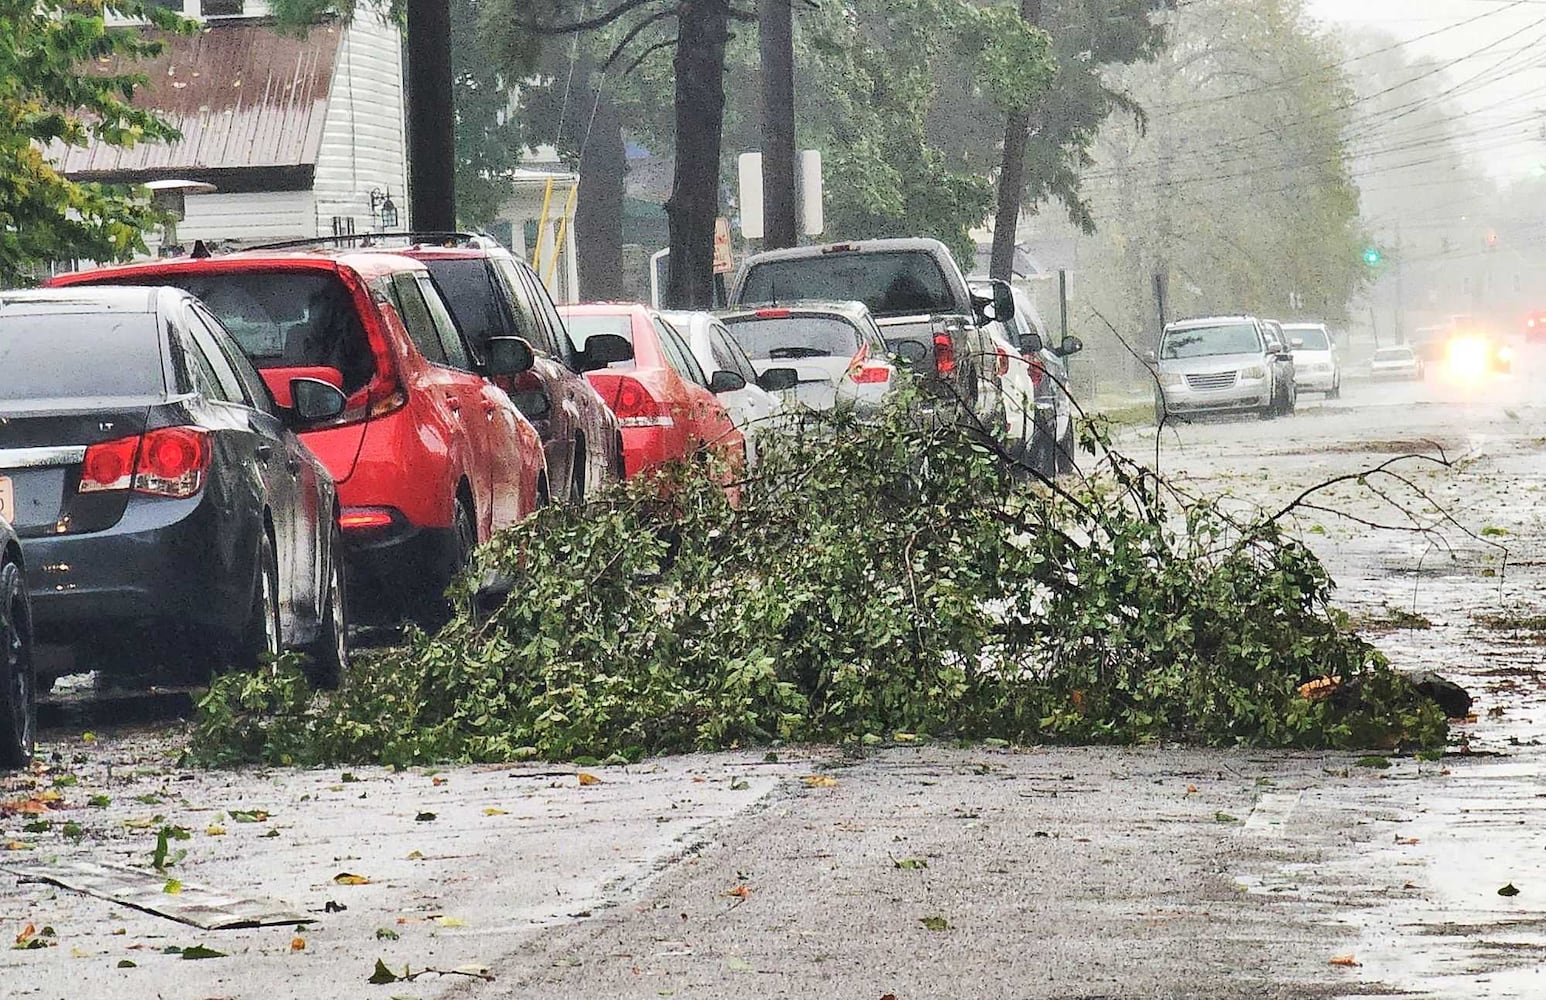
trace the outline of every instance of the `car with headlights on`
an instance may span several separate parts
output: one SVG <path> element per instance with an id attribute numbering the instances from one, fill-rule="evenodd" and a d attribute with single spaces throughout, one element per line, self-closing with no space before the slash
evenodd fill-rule
<path id="1" fill-rule="evenodd" d="M 1267 322 L 1251 316 L 1226 316 L 1191 319 L 1170 323 L 1164 329 L 1158 351 L 1148 355 L 1158 382 L 1155 399 L 1156 422 L 1162 424 L 1169 418 L 1186 419 L 1198 415 L 1255 413 L 1265 420 L 1293 412 L 1292 357 Z"/>
<path id="2" fill-rule="evenodd" d="M 324 380 L 298 375 L 287 385 L 290 406 L 278 407 L 262 379 L 212 313 L 192 295 L 176 288 L 136 286 L 0 292 L 0 506 L 8 512 L 27 563 L 35 642 L 72 648 L 75 662 L 110 677 L 143 682 L 147 671 L 165 668 L 196 682 L 220 666 L 255 666 L 289 648 L 308 652 L 313 681 L 326 687 L 338 683 L 348 656 L 338 505 L 333 479 L 291 429 L 337 416 L 347 403 L 341 390 Z"/>
<path id="3" fill-rule="evenodd" d="M 1290 323 L 1282 326 L 1294 358 L 1294 380 L 1298 391 L 1321 392 L 1329 399 L 1340 398 L 1342 383 L 1342 366 L 1339 352 L 1334 339 L 1325 325 L 1318 323 Z"/>

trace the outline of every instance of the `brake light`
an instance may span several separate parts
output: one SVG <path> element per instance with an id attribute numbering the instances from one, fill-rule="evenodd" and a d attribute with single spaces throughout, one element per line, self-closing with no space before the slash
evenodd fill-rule
<path id="1" fill-rule="evenodd" d="M 87 450 L 83 460 L 78 492 L 85 493 L 130 489 L 132 483 L 135 458 L 140 442 L 139 436 L 134 436 L 92 445 Z"/>
<path id="2" fill-rule="evenodd" d="M 212 456 L 208 432 L 197 428 L 175 427 L 152 430 L 141 436 L 119 439 L 90 446 L 83 460 L 78 492 L 85 493 L 128 490 L 147 495 L 181 499 L 194 496 L 202 489 Z"/>
<path id="3" fill-rule="evenodd" d="M 377 529 L 392 526 L 396 520 L 396 513 L 388 508 L 346 508 L 340 514 L 338 521 L 340 529 L 346 531 Z"/>
<path id="4" fill-rule="evenodd" d="M 755 314 L 758 318 L 766 319 L 787 318 L 790 316 L 790 310 L 782 308 L 767 308 L 757 310 Z"/>
<path id="5" fill-rule="evenodd" d="M 949 331 L 942 331 L 935 334 L 933 339 L 936 370 L 940 373 L 949 373 L 955 370 L 955 362 L 953 346 Z"/>
<path id="6" fill-rule="evenodd" d="M 632 378 L 619 378 L 613 409 L 622 427 L 670 427 L 674 425 L 673 417 L 663 413 L 659 402 L 651 395 L 644 385 Z"/>
<path id="7" fill-rule="evenodd" d="M 861 367 L 851 376 L 854 383 L 867 384 L 885 383 L 891 379 L 892 369 L 889 365 L 866 365 Z"/>
<path id="8" fill-rule="evenodd" d="M 997 373 L 1001 378 L 1009 375 L 1010 363 L 1009 355 L 1001 348 L 995 345 L 995 349 L 997 354 Z"/>

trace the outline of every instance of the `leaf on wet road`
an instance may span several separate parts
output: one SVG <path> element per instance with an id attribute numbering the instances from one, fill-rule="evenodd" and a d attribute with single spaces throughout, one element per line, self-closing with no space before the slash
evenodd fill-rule
<path id="1" fill-rule="evenodd" d="M 195 945 L 179 949 L 183 960 L 200 960 L 227 957 L 226 953 L 200 945 Z"/>
<path id="2" fill-rule="evenodd" d="M 898 869 L 907 870 L 916 870 L 929 868 L 926 860 L 919 858 L 903 858 L 901 859 L 893 859 L 894 867 Z"/>
<path id="3" fill-rule="evenodd" d="M 578 781 L 581 786 L 590 786 L 602 783 L 602 779 L 593 774 L 586 772 L 578 772 Z"/>
<path id="4" fill-rule="evenodd" d="M 175 895 L 181 893 L 183 889 L 183 885 L 178 879 L 168 879 L 162 889 L 163 893 Z"/>
<path id="5" fill-rule="evenodd" d="M 378 940 L 389 940 L 394 941 L 399 940 L 401 934 L 389 928 L 382 927 L 375 930 L 375 935 Z"/>
<path id="6" fill-rule="evenodd" d="M 491 816 L 507 815 L 507 810 L 492 806 L 483 808 L 483 815 L 493 817 Z"/>
<path id="7" fill-rule="evenodd" d="M 1349 954 L 1332 957 L 1329 961 L 1330 965 L 1341 967 L 1360 967 L 1361 963 L 1357 961 L 1353 955 Z"/>
<path id="8" fill-rule="evenodd" d="M 306 947 L 306 942 L 304 938 L 300 936 L 294 936 L 290 944 L 290 948 L 292 952 L 304 951 Z"/>
<path id="9" fill-rule="evenodd" d="M 437 814 L 429 811 L 421 811 L 416 814 L 415 819 L 416 822 L 431 822 L 437 820 Z"/>
<path id="10" fill-rule="evenodd" d="M 1497 890 L 1498 895 L 1505 897 L 1513 897 L 1520 894 L 1520 890 L 1511 883 L 1509 883 Z"/>
<path id="11" fill-rule="evenodd" d="M 724 895 L 728 897 L 735 897 L 745 901 L 750 895 L 753 889 L 748 885 L 743 883 L 725 892 Z"/>
<path id="12" fill-rule="evenodd" d="M 217 824 L 210 824 L 205 831 L 208 836 L 224 836 L 227 832 L 225 827 Z"/>
<path id="13" fill-rule="evenodd" d="M 236 822 L 247 823 L 259 823 L 267 821 L 271 815 L 265 810 L 258 809 L 256 810 L 231 810 L 229 814 L 231 819 Z"/>
<path id="14" fill-rule="evenodd" d="M 365 876 L 348 872 L 340 872 L 333 877 L 333 881 L 337 884 L 354 886 L 371 884 L 371 880 Z"/>
<path id="15" fill-rule="evenodd" d="M 376 985 L 390 984 L 396 982 L 403 978 L 392 972 L 387 966 L 383 960 L 378 958 L 376 962 L 374 971 L 368 979 L 369 983 Z"/>
<path id="16" fill-rule="evenodd" d="M 728 971 L 736 973 L 745 973 L 755 971 L 754 965 L 737 956 L 728 956 L 725 960 L 725 967 Z"/>
<path id="17" fill-rule="evenodd" d="M 920 922 L 924 928 L 932 932 L 942 932 L 950 929 L 950 925 L 948 921 L 945 917 L 936 915 L 920 918 Z"/>
<path id="18" fill-rule="evenodd" d="M 1237 817 L 1222 811 L 1216 811 L 1214 816 L 1215 822 L 1225 824 L 1237 823 L 1241 821 Z"/>
<path id="19" fill-rule="evenodd" d="M 822 788 L 835 787 L 838 783 L 837 779 L 829 775 L 807 775 L 802 777 L 801 780 L 807 787 L 818 787 Z"/>

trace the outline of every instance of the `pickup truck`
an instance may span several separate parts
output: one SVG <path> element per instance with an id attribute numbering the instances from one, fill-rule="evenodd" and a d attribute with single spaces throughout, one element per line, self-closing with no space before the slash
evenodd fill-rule
<path id="1" fill-rule="evenodd" d="M 770 251 L 750 256 L 743 264 L 729 293 L 732 306 L 775 306 L 804 300 L 859 301 L 867 306 L 901 366 L 922 375 L 925 387 L 939 398 L 960 403 L 960 420 L 990 431 L 1003 427 L 1003 403 L 997 375 L 997 354 L 990 337 L 980 326 L 990 321 L 1011 319 L 1015 306 L 1009 285 L 995 282 L 989 295 L 975 296 L 948 248 L 938 240 L 919 238 L 867 240 Z"/>

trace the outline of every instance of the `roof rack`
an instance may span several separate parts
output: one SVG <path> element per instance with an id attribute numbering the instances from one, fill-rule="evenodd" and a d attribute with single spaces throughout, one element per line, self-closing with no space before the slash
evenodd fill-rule
<path id="1" fill-rule="evenodd" d="M 274 250 L 318 246 L 345 246 L 356 245 L 362 248 L 376 248 L 389 244 L 396 245 L 400 242 L 416 244 L 462 245 L 487 249 L 503 246 L 489 234 L 448 231 L 404 231 L 402 232 L 339 234 L 266 243 L 240 247 L 241 251 Z"/>

